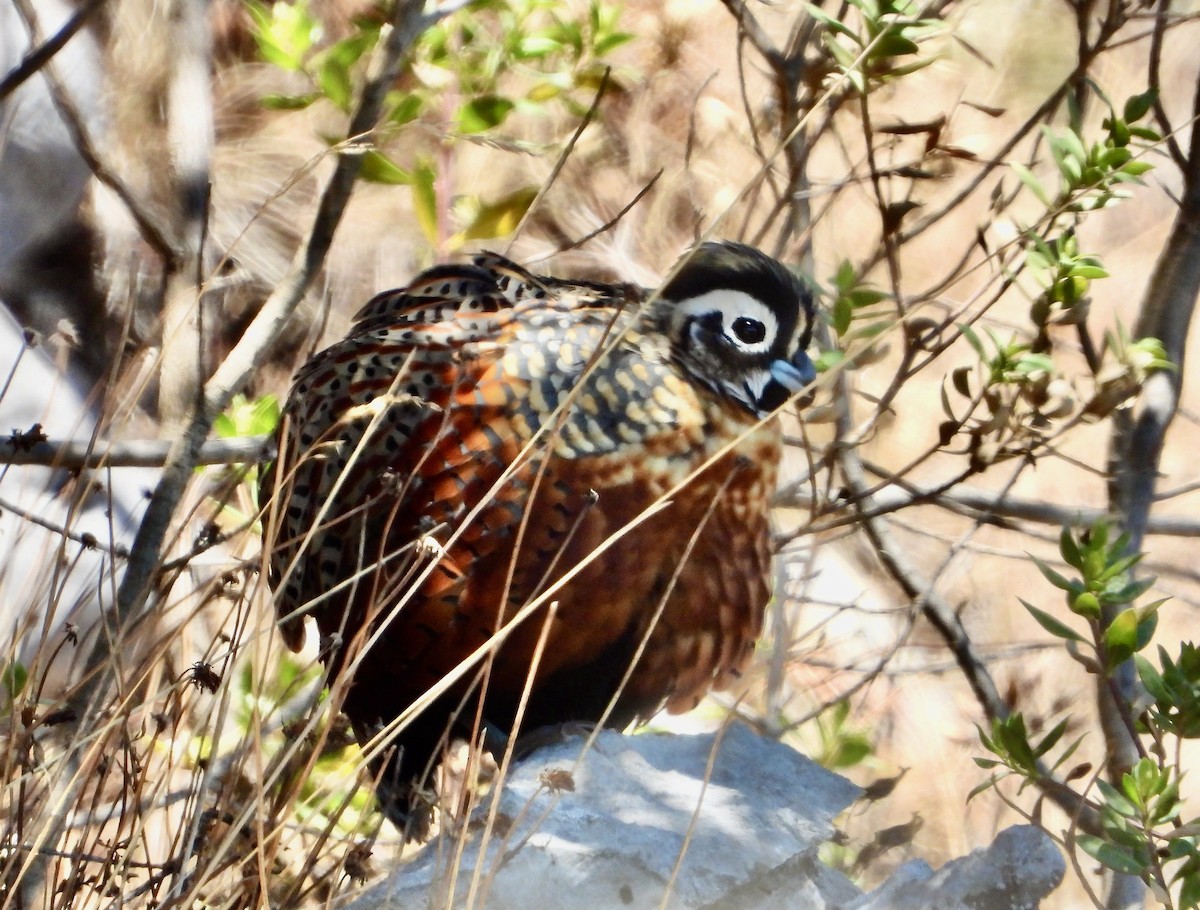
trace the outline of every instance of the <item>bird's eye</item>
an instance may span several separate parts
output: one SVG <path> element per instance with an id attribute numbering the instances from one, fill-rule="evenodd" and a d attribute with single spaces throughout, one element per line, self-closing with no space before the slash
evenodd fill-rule
<path id="1" fill-rule="evenodd" d="M 761 321 L 748 317 L 743 316 L 735 319 L 731 326 L 732 333 L 742 344 L 757 344 L 763 341 L 766 336 L 766 327 Z"/>

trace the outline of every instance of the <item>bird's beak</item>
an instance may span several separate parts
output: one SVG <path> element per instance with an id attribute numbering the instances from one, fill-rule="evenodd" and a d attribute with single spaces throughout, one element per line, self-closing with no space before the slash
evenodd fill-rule
<path id="1" fill-rule="evenodd" d="M 806 351 L 801 350 L 790 360 L 779 359 L 772 362 L 769 367 L 770 374 L 774 380 L 787 389 L 789 393 L 794 393 L 813 382 L 816 377 L 816 370 Z"/>

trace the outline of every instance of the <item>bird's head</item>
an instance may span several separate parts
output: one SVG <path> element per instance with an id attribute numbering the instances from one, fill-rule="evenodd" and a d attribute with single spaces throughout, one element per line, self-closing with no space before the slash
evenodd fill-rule
<path id="1" fill-rule="evenodd" d="M 815 369 L 806 349 L 811 339 L 814 308 L 812 296 L 796 276 L 778 261 L 751 247 L 734 242 L 707 242 L 689 254 L 674 276 L 658 292 L 657 316 L 671 342 L 672 355 L 693 380 L 761 417 L 771 413 L 815 378 Z"/>

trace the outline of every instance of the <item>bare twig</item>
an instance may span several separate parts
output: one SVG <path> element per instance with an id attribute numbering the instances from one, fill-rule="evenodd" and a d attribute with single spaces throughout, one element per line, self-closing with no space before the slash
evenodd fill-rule
<path id="1" fill-rule="evenodd" d="M 91 440 L 49 440 L 28 444 L 0 439 L 0 463 L 48 466 L 75 470 L 102 467 L 162 467 L 166 464 L 172 443 L 164 440 L 95 441 Z M 205 440 L 196 453 L 195 465 L 231 464 L 269 461 L 275 457 L 273 438 L 268 435 Z"/>
<path id="2" fill-rule="evenodd" d="M 168 264 L 175 259 L 175 249 L 158 217 L 152 215 L 124 181 L 99 153 L 86 126 L 67 91 L 55 72 L 53 61 L 47 57 L 41 68 L 50 90 L 52 100 L 67 129 L 78 152 L 98 180 L 114 192 L 126 207 L 145 240 Z M 35 10 L 30 0 L 12 0 L 25 23 L 33 43 L 40 41 L 40 31 Z"/>
<path id="3" fill-rule="evenodd" d="M 19 65 L 9 72 L 0 82 L 0 104 L 49 62 L 68 42 L 74 35 L 80 31 L 107 0 L 88 0 L 79 7 L 56 33 L 28 52 Z"/>
<path id="4" fill-rule="evenodd" d="M 609 230 L 614 226 L 646 196 L 662 176 L 664 170 L 660 168 L 629 202 L 620 209 L 616 215 L 595 229 L 581 237 L 557 249 L 555 253 L 562 253 L 582 246 Z"/>
<path id="5" fill-rule="evenodd" d="M 171 155 L 170 179 L 173 202 L 170 212 L 170 227 L 177 258 L 167 266 L 162 311 L 162 352 L 158 394 L 159 416 L 164 436 L 173 436 L 200 405 L 203 353 L 206 344 L 202 321 L 203 255 L 208 222 L 211 183 L 210 168 L 215 135 L 211 73 L 212 39 L 208 5 L 204 0 L 176 0 L 168 32 L 175 55 L 166 98 L 168 142 Z"/>
<path id="6" fill-rule="evenodd" d="M 0 510 L 13 514 L 22 519 L 79 544 L 86 549 L 102 550 L 115 558 L 126 558 L 129 552 L 123 547 L 118 545 L 108 545 L 94 534 L 74 531 L 62 524 L 48 519 L 4 498 L 0 498 Z"/>
<path id="7" fill-rule="evenodd" d="M 961 512 L 1003 521 L 1012 520 L 1026 521 L 1059 527 L 1087 525 L 1110 515 L 1109 510 L 1093 507 L 1069 506 L 1045 501 L 998 495 L 993 492 L 960 485 L 944 490 L 904 483 L 892 484 L 872 492 L 873 507 L 871 514 L 877 516 L 921 505 L 935 505 Z M 1200 537 L 1200 521 L 1184 516 L 1149 516 L 1146 525 L 1146 534 L 1189 538 Z M 808 509 L 818 504 L 804 489 L 798 489 L 775 500 L 775 506 Z"/>
<path id="8" fill-rule="evenodd" d="M 1159 0 L 1155 13 L 1154 25 L 1151 35 L 1147 67 L 1148 89 L 1154 93 L 1153 110 L 1167 146 L 1169 154 L 1181 171 L 1186 170 L 1188 163 L 1173 131 L 1170 120 L 1162 103 L 1160 89 L 1160 68 L 1164 35 L 1167 27 L 1167 18 L 1169 10 L 1169 0 Z"/>

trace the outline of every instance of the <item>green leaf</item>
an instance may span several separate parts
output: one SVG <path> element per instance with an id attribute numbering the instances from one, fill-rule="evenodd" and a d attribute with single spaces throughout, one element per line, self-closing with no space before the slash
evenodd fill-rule
<path id="1" fill-rule="evenodd" d="M 1170 694 L 1162 676 L 1149 660 L 1143 656 L 1137 654 L 1135 661 L 1139 677 L 1147 692 L 1157 701 L 1166 701 L 1170 698 Z"/>
<path id="2" fill-rule="evenodd" d="M 515 106 L 514 102 L 500 95 L 481 95 L 462 105 L 456 115 L 459 131 L 465 134 L 473 134 L 482 132 L 495 127 L 503 122 Z"/>
<path id="3" fill-rule="evenodd" d="M 972 788 L 967 796 L 965 802 L 969 804 L 974 797 L 996 786 L 997 778 L 994 777 Z M 976 763 L 982 760 L 976 759 Z"/>
<path id="4" fill-rule="evenodd" d="M 1100 602 L 1096 595 L 1089 591 L 1080 591 L 1069 599 L 1069 608 L 1075 613 L 1089 619 L 1099 619 L 1101 614 L 1101 607 Z"/>
<path id="5" fill-rule="evenodd" d="M 958 328 L 963 337 L 965 337 L 980 359 L 986 361 L 987 357 L 982 343 L 977 334 L 971 326 L 966 324 L 958 324 Z"/>
<path id="6" fill-rule="evenodd" d="M 354 89 L 353 67 L 359 60 L 378 40 L 378 28 L 365 28 L 328 48 L 320 57 L 314 78 L 318 85 L 328 98 L 341 110 L 348 112 L 353 101 Z"/>
<path id="7" fill-rule="evenodd" d="M 1060 534 L 1059 542 L 1060 546 L 1060 552 L 1065 562 L 1069 565 L 1078 570 L 1082 570 L 1082 561 L 1079 549 L 1070 527 L 1064 526 Z"/>
<path id="8" fill-rule="evenodd" d="M 260 55 L 268 62 L 284 70 L 295 72 L 302 70 L 306 58 L 320 34 L 320 26 L 308 11 L 308 3 L 303 1 L 294 3 L 275 2 L 268 8 L 265 4 L 251 0 L 246 7 L 254 23 L 253 34 Z"/>
<path id="9" fill-rule="evenodd" d="M 414 179 L 413 174 L 401 168 L 382 153 L 373 149 L 365 152 L 362 156 L 362 161 L 359 178 L 367 182 L 388 185 L 411 185 Z"/>
<path id="10" fill-rule="evenodd" d="M 1100 779 L 1095 782 L 1102 795 L 1107 808 L 1118 814 L 1127 818 L 1137 818 L 1140 814 L 1138 806 L 1123 792 L 1104 780 Z"/>
<path id="11" fill-rule="evenodd" d="M 1051 374 L 1054 370 L 1054 363 L 1050 356 L 1042 354 L 1025 353 L 1016 364 L 1016 369 L 1019 373 L 1026 374 L 1043 372 Z"/>
<path id="12" fill-rule="evenodd" d="M 558 51 L 562 48 L 562 43 L 548 32 L 540 32 L 526 35 L 521 37 L 518 42 L 515 54 L 519 59 L 537 59 Z"/>
<path id="13" fill-rule="evenodd" d="M 0 674 L 0 685 L 2 685 L 10 700 L 15 699 L 25 687 L 28 679 L 28 672 L 25 666 L 19 662 L 13 661 L 6 664 Z"/>
<path id="14" fill-rule="evenodd" d="M 804 6 L 810 16 L 822 23 L 829 31 L 843 35 L 858 43 L 858 36 L 850 28 L 828 13 L 818 7 L 806 2 Z"/>
<path id="15" fill-rule="evenodd" d="M 919 47 L 913 40 L 896 33 L 890 33 L 882 36 L 874 45 L 871 54 L 874 59 L 885 57 L 894 57 L 915 54 L 919 52 Z"/>
<path id="16" fill-rule="evenodd" d="M 1200 875 L 1194 872 L 1190 875 L 1185 875 L 1181 873 L 1174 880 L 1180 884 L 1180 888 L 1177 906 L 1180 910 L 1195 910 L 1200 904 Z"/>
<path id="17" fill-rule="evenodd" d="M 493 203 L 483 205 L 462 235 L 463 240 L 484 239 L 509 235 L 513 232 L 536 197 L 539 189 L 535 186 L 526 186 Z"/>
<path id="18" fill-rule="evenodd" d="M 1014 161 L 1009 161 L 1009 166 L 1016 174 L 1020 180 L 1044 205 L 1048 206 L 1052 204 L 1051 197 L 1044 186 L 1031 170 L 1021 163 Z"/>
<path id="19" fill-rule="evenodd" d="M 858 764 L 872 753 L 872 747 L 870 741 L 863 734 L 842 732 L 839 736 L 835 747 L 827 757 L 826 766 L 832 769 L 841 768 L 848 768 Z"/>
<path id="20" fill-rule="evenodd" d="M 1132 96 L 1126 100 L 1123 110 L 1123 119 L 1129 123 L 1136 122 L 1146 115 L 1157 98 L 1157 93 L 1154 89 L 1150 89 L 1145 92 Z"/>
<path id="21" fill-rule="evenodd" d="M 248 416 L 248 421 L 244 427 L 245 435 L 265 435 L 274 431 L 278 425 L 281 414 L 280 402 L 276 396 L 268 394 L 261 397 L 254 401 Z"/>
<path id="22" fill-rule="evenodd" d="M 844 352 L 831 348 L 820 353 L 813 361 L 815 369 L 820 373 L 825 372 L 838 366 L 844 362 L 846 358 Z"/>
<path id="23" fill-rule="evenodd" d="M 841 292 L 849 292 L 857 284 L 857 276 L 855 268 L 849 260 L 842 260 L 839 265 L 832 281 Z"/>
<path id="24" fill-rule="evenodd" d="M 1036 760 L 1029 741 L 1023 715 L 1017 712 L 1004 721 L 995 723 L 993 730 L 997 743 L 1009 758 L 1013 767 L 1029 774 L 1036 773 Z"/>
<path id="25" fill-rule="evenodd" d="M 1106 841 L 1094 835 L 1086 834 L 1081 834 L 1076 837 L 1076 842 L 1084 852 L 1108 868 L 1127 875 L 1141 875 L 1143 868 L 1141 862 L 1129 851 Z"/>
<path id="26" fill-rule="evenodd" d="M 549 80 L 538 83 L 526 93 L 526 100 L 535 103 L 543 103 L 561 95 L 563 91 L 562 87 Z"/>
<path id="27" fill-rule="evenodd" d="M 633 33 L 621 32 L 616 32 L 602 38 L 596 42 L 592 52 L 597 56 L 602 57 L 618 47 L 632 41 L 636 37 Z"/>
<path id="28" fill-rule="evenodd" d="M 1101 152 L 1099 159 L 1099 163 L 1108 168 L 1112 169 L 1116 169 L 1131 160 L 1133 153 L 1127 148 L 1122 146 L 1108 148 Z"/>
<path id="29" fill-rule="evenodd" d="M 419 116 L 425 105 L 424 99 L 417 93 L 396 93 L 389 93 L 390 112 L 386 115 L 389 122 L 402 125 L 410 122 Z M 392 95 L 398 96 L 392 99 Z"/>
<path id="30" fill-rule="evenodd" d="M 272 110 L 300 110 L 305 109 L 322 97 L 319 93 L 314 92 L 302 95 L 288 95 L 273 93 L 265 95 L 260 98 L 260 104 L 265 108 Z"/>
<path id="31" fill-rule="evenodd" d="M 1064 719 L 1058 724 L 1044 737 L 1035 750 L 1035 754 L 1039 759 L 1047 753 L 1057 744 L 1066 730 L 1070 719 Z"/>
<path id="32" fill-rule="evenodd" d="M 436 173 L 429 163 L 420 163 L 414 171 L 411 185 L 414 210 L 418 223 L 428 243 L 435 248 L 439 245 L 439 233 L 437 197 L 435 186 Z"/>
<path id="33" fill-rule="evenodd" d="M 1122 604 L 1131 603 L 1156 584 L 1156 577 L 1149 577 L 1134 581 L 1129 581 L 1123 575 L 1109 580 L 1105 587 L 1103 593 L 1105 601 L 1114 604 Z"/>
<path id="34" fill-rule="evenodd" d="M 1018 598 L 1020 602 L 1035 619 L 1043 629 L 1056 637 L 1082 643 L 1087 640 L 1060 621 L 1049 614 L 1035 607 L 1022 599 Z"/>
<path id="35" fill-rule="evenodd" d="M 329 57 L 317 68 L 315 79 L 323 94 L 341 110 L 348 111 L 353 97 L 353 85 L 349 68 L 335 57 Z"/>
<path id="36" fill-rule="evenodd" d="M 1072 757 L 1084 741 L 1086 733 L 1078 737 L 1068 746 L 1054 763 L 1053 770 L 1056 770 Z"/>
<path id="37" fill-rule="evenodd" d="M 886 292 L 880 290 L 867 287 L 862 287 L 851 290 L 846 295 L 855 309 L 862 309 L 871 306 L 884 300 L 889 299 L 891 295 Z"/>
<path id="38" fill-rule="evenodd" d="M 213 422 L 213 431 L 218 438 L 226 439 L 237 436 L 237 428 L 234 419 L 227 413 L 224 412 L 217 415 Z"/>
<path id="39" fill-rule="evenodd" d="M 1158 607 L 1167 600 L 1163 599 L 1145 608 L 1137 609 L 1138 619 L 1134 647 L 1135 651 L 1139 651 L 1145 648 L 1152 640 L 1158 624 Z"/>
<path id="40" fill-rule="evenodd" d="M 839 296 L 834 303 L 830 313 L 830 324 L 838 336 L 844 336 L 848 330 L 852 321 L 853 309 L 850 300 L 845 296 Z"/>
<path id="41" fill-rule="evenodd" d="M 1058 136 L 1066 160 L 1072 160 L 1079 166 L 1090 159 L 1083 142 L 1082 137 L 1074 130 L 1068 130 Z"/>
<path id="42" fill-rule="evenodd" d="M 1031 559 L 1039 569 L 1045 578 L 1053 585 L 1062 590 L 1073 593 L 1081 590 L 1080 585 L 1076 581 L 1069 580 L 1055 570 L 1046 563 L 1035 556 L 1030 555 Z"/>
<path id="43" fill-rule="evenodd" d="M 1104 632 L 1107 669 L 1114 669 L 1135 654 L 1138 637 L 1138 621 L 1135 609 L 1127 609 L 1116 615 Z"/>

